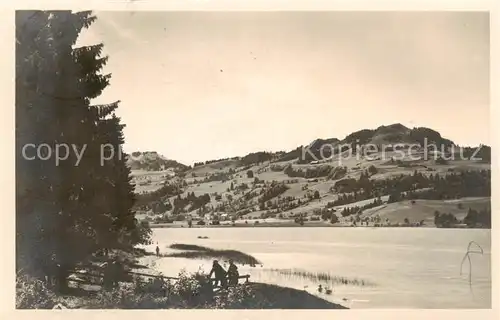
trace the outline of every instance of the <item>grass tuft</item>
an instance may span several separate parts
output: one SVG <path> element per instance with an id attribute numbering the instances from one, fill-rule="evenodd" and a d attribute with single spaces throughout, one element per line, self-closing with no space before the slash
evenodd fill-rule
<path id="1" fill-rule="evenodd" d="M 354 278 L 349 278 L 338 276 L 333 275 L 327 272 L 311 272 L 299 269 L 268 269 L 264 271 L 273 273 L 278 274 L 287 278 L 297 278 L 306 279 L 317 283 L 321 282 L 333 285 L 345 285 L 362 286 L 360 287 L 369 286 L 375 286 L 372 282 L 366 280 Z"/>

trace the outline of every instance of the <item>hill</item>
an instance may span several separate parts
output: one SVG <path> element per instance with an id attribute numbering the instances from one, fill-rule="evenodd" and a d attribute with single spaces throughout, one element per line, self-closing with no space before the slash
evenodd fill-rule
<path id="1" fill-rule="evenodd" d="M 156 171 L 161 171 L 169 169 L 173 169 L 175 171 L 184 171 L 190 168 L 189 167 L 174 160 L 167 159 L 163 156 L 155 151 L 147 151 L 145 152 L 134 152 L 127 156 L 127 165 L 133 170 Z"/>
<path id="2" fill-rule="evenodd" d="M 383 144 L 386 148 L 398 144 L 435 145 L 437 148 L 455 146 L 454 142 L 448 139 L 442 137 L 440 133 L 429 128 L 421 127 L 410 129 L 400 123 L 385 126 L 381 126 L 375 129 L 365 129 L 354 132 L 348 135 L 342 140 L 336 138 L 322 139 L 317 139 L 312 142 L 305 148 L 301 146 L 283 155 L 278 161 L 284 161 L 297 160 L 302 163 L 308 163 L 330 157 L 334 154 L 341 152 L 348 149 L 354 145 L 361 147 L 369 145 L 381 149 Z M 307 149 L 307 154 L 303 151 Z"/>
<path id="3" fill-rule="evenodd" d="M 490 211 L 491 182 L 490 147 L 484 146 L 476 153 L 474 147 L 460 150 L 451 140 L 444 138 L 437 132 L 428 128 L 407 128 L 400 123 L 376 128 L 357 131 L 340 140 L 335 138 L 317 139 L 307 146 L 309 155 L 324 151 L 324 145 L 343 146 L 328 157 L 310 161 L 301 157 L 303 146 L 288 152 L 255 152 L 245 156 L 214 160 L 198 163 L 186 170 L 184 165 L 174 177 L 163 172 L 133 171 L 134 177 L 141 177 L 138 217 L 158 223 L 191 219 L 197 224 L 241 223 L 254 225 L 268 221 L 289 223 L 296 221 L 302 224 L 350 225 L 355 221 L 375 225 L 375 220 L 370 218 L 372 211 L 378 206 L 380 219 L 390 224 L 425 221 L 427 226 L 434 226 L 434 211 L 455 215 L 458 224 L 466 218 L 469 209 Z M 413 144 L 411 149 L 394 150 L 386 146 L 394 143 Z M 367 152 L 361 148 L 370 143 L 384 147 Z M 429 150 L 424 144 L 436 143 L 438 150 Z M 353 142 L 362 147 L 356 152 L 351 149 Z M 473 157 L 482 156 L 482 161 Z M 472 197 L 480 200 L 471 202 Z"/>

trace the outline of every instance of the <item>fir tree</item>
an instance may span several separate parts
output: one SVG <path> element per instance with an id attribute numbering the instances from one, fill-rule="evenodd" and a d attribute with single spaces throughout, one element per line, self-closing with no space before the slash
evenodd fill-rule
<path id="1" fill-rule="evenodd" d="M 90 12 L 72 13 L 68 11 L 18 11 L 16 15 L 16 226 L 17 268 L 33 274 L 45 275 L 53 265 L 59 264 L 61 282 L 65 282 L 65 272 L 77 264 L 89 258 L 98 250 L 104 248 L 130 249 L 134 244 L 147 241 L 150 232 L 146 225 L 138 224 L 131 209 L 134 202 L 133 188 L 130 182 L 130 170 L 126 167 L 124 157 L 120 157 L 120 148 L 123 143 L 123 126 L 114 114 L 118 103 L 101 106 L 91 106 L 90 101 L 99 96 L 109 83 L 110 76 L 99 73 L 107 61 L 107 57 L 101 57 L 102 44 L 73 49 L 81 29 L 88 28 L 95 19 Z M 53 155 L 61 143 L 83 152 L 79 158 L 70 148 L 67 158 L 56 164 L 53 157 L 46 161 L 37 158 L 29 159 L 23 153 L 28 144 L 38 145 L 46 143 Z M 114 150 L 114 156 L 103 162 L 101 154 L 103 144 Z"/>

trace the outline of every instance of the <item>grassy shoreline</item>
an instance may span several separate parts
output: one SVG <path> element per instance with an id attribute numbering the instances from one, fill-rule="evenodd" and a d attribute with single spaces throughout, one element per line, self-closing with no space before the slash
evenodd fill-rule
<path id="1" fill-rule="evenodd" d="M 350 309 L 340 304 L 331 302 L 306 291 L 278 285 L 251 281 L 236 288 L 235 292 L 250 290 L 248 293 L 250 297 L 246 302 L 235 307 L 227 307 L 223 309 L 328 309 Z M 232 250 L 221 250 L 193 244 L 173 243 L 169 248 L 180 251 L 177 253 L 161 255 L 159 259 L 181 257 L 196 260 L 209 260 L 216 258 L 223 260 L 227 260 L 231 259 L 240 264 L 261 264 L 261 261 L 254 257 L 243 252 Z M 157 273 L 160 271 L 149 265 L 147 269 L 153 272 Z M 270 272 L 287 272 L 288 270 L 271 269 Z M 144 254 L 152 254 L 149 251 Z M 311 277 L 312 273 L 306 275 Z M 334 279 L 341 281 L 345 279 Z"/>
<path id="2" fill-rule="evenodd" d="M 217 293 L 212 291 L 211 286 L 207 287 L 208 279 L 207 274 L 200 271 L 193 273 L 188 273 L 180 271 L 178 280 L 167 285 L 164 291 L 158 291 L 146 278 L 139 282 L 137 275 L 132 282 L 121 282 L 118 287 L 106 289 L 99 285 L 71 286 L 69 291 L 61 292 L 53 291 L 38 279 L 22 276 L 17 278 L 16 285 L 16 309 L 147 309 L 284 309 L 350 309 L 342 305 L 318 297 L 303 290 L 259 282 L 249 282 L 236 287 L 231 287 L 227 291 Z M 208 258 L 204 255 L 229 256 L 241 262 L 259 262 L 255 258 L 240 252 L 228 250 L 219 250 L 193 245 L 175 244 L 170 247 L 180 250 L 188 249 L 197 251 L 201 256 L 187 256 L 192 259 Z M 131 267 L 129 271 L 139 271 L 143 274 L 158 275 L 162 273 L 151 265 L 140 263 L 136 260 L 154 254 L 141 249 L 131 252 L 116 252 L 115 256 L 119 256 Z M 159 259 L 163 259 L 171 257 L 167 254 Z M 99 288 L 89 289 L 90 286 Z"/>

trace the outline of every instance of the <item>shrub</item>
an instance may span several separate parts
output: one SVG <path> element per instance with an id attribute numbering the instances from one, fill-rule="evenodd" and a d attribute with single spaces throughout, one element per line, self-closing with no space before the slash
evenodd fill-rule
<path id="1" fill-rule="evenodd" d="M 56 297 L 54 293 L 46 287 L 45 283 L 42 281 L 27 275 L 21 274 L 16 277 L 16 309 L 49 309 L 54 306 Z"/>
<path id="2" fill-rule="evenodd" d="M 338 215 L 332 214 L 331 217 L 330 222 L 331 224 L 335 224 L 339 222 L 339 220 L 337 216 Z"/>
<path id="3" fill-rule="evenodd" d="M 151 309 L 168 307 L 169 302 L 165 296 L 160 296 L 153 293 L 149 290 L 152 285 L 144 284 L 138 282 L 121 284 L 111 290 L 105 290 L 101 291 L 87 303 L 86 308 L 95 309 Z"/>
<path id="4" fill-rule="evenodd" d="M 267 302 L 263 299 L 259 299 L 255 297 L 255 293 L 250 286 L 242 285 L 234 287 L 230 287 L 227 291 L 220 295 L 216 297 L 214 307 L 218 309 L 243 309 L 250 308 L 263 307 Z"/>
<path id="5" fill-rule="evenodd" d="M 252 170 L 248 170 L 247 173 L 247 177 L 250 178 L 254 178 L 254 174 Z"/>
<path id="6" fill-rule="evenodd" d="M 183 309 L 204 308 L 214 308 L 221 309 L 251 307 L 257 302 L 253 299 L 255 295 L 251 287 L 243 285 L 232 287 L 216 296 L 213 291 L 211 283 L 208 279 L 207 275 L 202 270 L 192 274 L 182 271 L 178 276 L 179 280 L 173 282 L 167 282 L 162 285 L 158 286 L 158 282 L 145 282 L 137 279 L 132 283 L 122 284 L 113 290 L 100 292 L 87 306 L 89 308 L 152 309 L 175 308 Z"/>
<path id="7" fill-rule="evenodd" d="M 372 165 L 368 168 L 368 172 L 372 175 L 374 175 L 374 174 L 378 173 L 378 169 L 374 166 Z"/>

